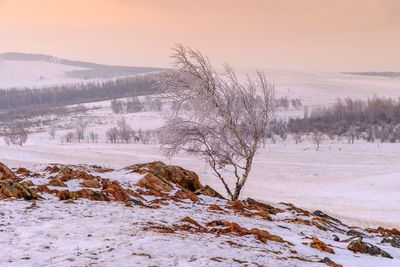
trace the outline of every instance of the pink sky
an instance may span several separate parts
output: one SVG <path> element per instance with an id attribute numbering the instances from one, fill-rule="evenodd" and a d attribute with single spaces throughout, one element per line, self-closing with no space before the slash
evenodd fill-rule
<path id="1" fill-rule="evenodd" d="M 173 0 L 169 1 L 157 0 L 0 0 L 0 52 L 14 51 L 51 54 L 61 57 L 112 64 L 166 67 L 170 65 L 170 49 L 177 41 L 203 51 L 216 63 L 226 62 L 241 68 L 271 68 L 330 71 L 367 70 L 383 71 L 387 70 L 400 71 L 400 0 L 250 0 L 246 1 L 232 0 Z"/>

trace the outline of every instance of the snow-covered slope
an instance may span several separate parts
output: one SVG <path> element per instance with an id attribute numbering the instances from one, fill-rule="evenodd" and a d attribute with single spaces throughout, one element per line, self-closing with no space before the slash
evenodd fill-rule
<path id="1" fill-rule="evenodd" d="M 399 230 L 383 228 L 364 228 L 347 225 L 319 210 L 312 212 L 298 208 L 289 203 L 271 204 L 249 198 L 242 201 L 226 201 L 202 184 L 192 172 L 175 166 L 167 166 L 160 162 L 152 163 L 135 165 L 119 170 L 87 165 L 74 166 L 54 165 L 14 170 L 19 175 L 12 180 L 9 169 L 7 180 L 0 180 L 0 189 L 6 185 L 15 197 L 27 200 L 12 199 L 8 190 L 0 190 L 0 265 L 5 266 L 286 266 L 328 266 L 332 267 L 353 266 L 400 266 L 400 247 Z"/>
<path id="2" fill-rule="evenodd" d="M 149 72 L 159 70 L 155 68 L 112 66 L 102 65 L 93 63 L 67 60 L 45 55 L 41 55 L 17 53 L 5 53 L 0 55 L 0 89 L 11 88 L 15 87 L 20 88 L 24 87 L 35 88 L 45 86 L 76 83 L 86 82 L 96 80 L 124 76 L 132 74 Z"/>
<path id="3" fill-rule="evenodd" d="M 267 78 L 275 83 L 277 96 L 287 96 L 291 98 L 298 98 L 302 100 L 303 104 L 310 106 L 314 106 L 330 104 L 338 98 L 345 98 L 349 97 L 355 99 L 364 99 L 371 98 L 375 96 L 380 96 L 397 98 L 400 94 L 400 78 L 380 77 L 361 76 L 339 73 L 317 72 L 312 73 L 295 71 L 280 70 L 265 70 Z"/>

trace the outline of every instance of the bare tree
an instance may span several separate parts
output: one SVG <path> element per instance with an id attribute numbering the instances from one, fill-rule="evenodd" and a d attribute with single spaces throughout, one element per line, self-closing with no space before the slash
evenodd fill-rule
<path id="1" fill-rule="evenodd" d="M 125 103 L 121 100 L 117 100 L 115 99 L 111 101 L 111 106 L 112 112 L 118 114 L 123 112 L 125 108 Z"/>
<path id="2" fill-rule="evenodd" d="M 294 141 L 295 139 L 295 144 L 301 143 L 302 139 L 302 133 L 294 133 L 293 136 Z"/>
<path id="3" fill-rule="evenodd" d="M 129 143 L 131 140 L 134 134 L 134 132 L 130 126 L 128 124 L 124 118 L 123 118 L 117 122 L 119 136 L 122 142 Z"/>
<path id="4" fill-rule="evenodd" d="M 350 126 L 346 133 L 346 135 L 348 138 L 348 143 L 351 144 L 349 143 L 353 144 L 355 139 L 357 135 L 357 131 L 356 127 L 352 126 Z"/>
<path id="5" fill-rule="evenodd" d="M 157 98 L 154 98 L 150 96 L 146 96 L 144 99 L 144 103 L 143 104 L 145 111 L 152 112 L 150 111 L 155 111 L 159 112 L 163 110 L 162 109 L 163 104 L 160 98 L 156 97 Z"/>
<path id="6" fill-rule="evenodd" d="M 215 175 L 223 184 L 232 201 L 238 199 L 251 171 L 254 156 L 261 146 L 274 110 L 273 91 L 273 85 L 267 81 L 263 73 L 258 72 L 256 78 L 252 79 L 249 75 L 244 83 L 239 81 L 233 68 L 225 64 L 223 74 L 216 72 L 206 57 L 199 52 L 178 44 L 174 50 L 174 55 L 176 70 L 163 73 L 160 78 L 160 84 L 169 94 L 171 100 L 176 101 L 177 107 L 160 130 L 160 140 L 166 155 L 173 156 L 181 151 L 200 156 L 210 165 Z M 229 185 L 228 178 L 234 178 L 234 188 Z M 187 103 L 193 108 L 189 111 L 183 109 Z M 230 171 L 232 177 L 226 177 L 224 169 Z"/>
<path id="7" fill-rule="evenodd" d="M 322 132 L 318 131 L 314 131 L 312 134 L 312 139 L 314 143 L 317 147 L 316 146 L 316 150 L 319 150 L 320 146 L 320 145 L 324 139 L 324 136 Z"/>
<path id="8" fill-rule="evenodd" d="M 331 131 L 331 133 L 330 131 L 327 135 L 330 140 L 331 140 L 331 144 L 333 144 L 336 138 L 336 134 L 335 133 Z"/>
<path id="9" fill-rule="evenodd" d="M 76 138 L 79 144 L 80 141 L 85 139 L 85 132 L 88 126 L 88 121 L 81 117 L 77 119 L 75 123 L 75 132 Z"/>
<path id="10" fill-rule="evenodd" d="M 119 135 L 119 133 L 118 128 L 114 127 L 111 128 L 106 131 L 106 139 L 111 143 L 117 143 Z"/>
<path id="11" fill-rule="evenodd" d="M 49 132 L 49 136 L 51 140 L 54 140 L 56 136 L 56 132 L 57 130 L 55 126 L 54 125 L 50 127 Z"/>
<path id="12" fill-rule="evenodd" d="M 20 145 L 21 146 L 27 142 L 29 133 L 27 129 L 25 128 L 23 124 L 19 123 L 17 125 L 11 126 L 8 130 L 5 135 L 5 140 L 6 144 Z"/>
<path id="13" fill-rule="evenodd" d="M 99 138 L 98 134 L 93 131 L 92 131 L 90 132 L 89 133 L 89 138 L 90 142 L 95 143 L 99 142 L 98 141 L 98 136 Z"/>
<path id="14" fill-rule="evenodd" d="M 65 134 L 64 139 L 66 143 L 72 143 L 73 139 L 74 141 L 75 136 L 74 132 L 69 132 Z"/>
<path id="15" fill-rule="evenodd" d="M 127 100 L 125 104 L 126 104 L 126 112 L 130 113 L 134 113 L 141 112 L 143 109 L 143 105 L 139 99 L 138 97 L 131 97 L 131 98 Z"/>

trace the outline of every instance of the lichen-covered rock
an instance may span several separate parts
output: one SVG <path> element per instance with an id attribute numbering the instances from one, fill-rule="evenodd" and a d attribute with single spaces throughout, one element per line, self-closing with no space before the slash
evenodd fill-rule
<path id="1" fill-rule="evenodd" d="M 100 188 L 102 187 L 101 183 L 97 180 L 85 180 L 79 184 L 81 184 L 81 186 L 91 188 Z"/>
<path id="2" fill-rule="evenodd" d="M 371 228 L 367 228 L 366 231 L 369 233 L 376 233 L 381 234 L 381 235 L 386 237 L 389 236 L 399 236 L 400 238 L 400 230 L 394 228 L 390 229 L 388 229 L 381 227 L 379 227 L 375 229 Z"/>
<path id="3" fill-rule="evenodd" d="M 149 190 L 154 190 L 160 192 L 170 192 L 173 188 L 171 184 L 166 180 L 155 175 L 151 173 L 147 173 L 147 174 L 135 184 L 138 186 L 143 187 Z"/>
<path id="4" fill-rule="evenodd" d="M 62 187 L 67 187 L 67 185 L 62 181 L 58 178 L 54 178 L 52 179 L 51 179 L 49 183 L 47 184 L 51 186 Z"/>
<path id="5" fill-rule="evenodd" d="M 16 176 L 14 174 L 7 166 L 0 162 L 0 180 L 15 180 L 16 178 Z"/>
<path id="6" fill-rule="evenodd" d="M 328 266 L 333 267 L 343 267 L 342 265 L 335 262 L 329 258 L 327 257 L 326 257 L 319 262 L 324 263 Z"/>
<path id="7" fill-rule="evenodd" d="M 195 191 L 195 194 L 199 195 L 203 195 L 217 198 L 224 199 L 225 199 L 224 197 L 215 190 L 209 186 L 207 185 Z"/>
<path id="8" fill-rule="evenodd" d="M 347 248 L 355 253 L 359 253 L 368 254 L 374 256 L 380 256 L 388 258 L 392 258 L 392 256 L 378 247 L 369 243 L 365 242 L 362 241 L 362 238 L 360 238 L 350 242 Z"/>
<path id="9" fill-rule="evenodd" d="M 43 198 L 34 191 L 36 190 L 31 189 L 25 185 L 24 185 L 20 183 L 15 180 L 0 180 L 0 199 L 3 198 L 22 198 L 26 200 L 37 200 Z"/>
<path id="10" fill-rule="evenodd" d="M 20 183 L 12 171 L 4 164 L 0 163 L 0 199 L 9 198 L 22 198 L 28 200 L 34 200 L 41 199 L 41 196 L 37 194 L 34 189 L 29 188 L 29 184 L 25 183 Z"/>
<path id="11" fill-rule="evenodd" d="M 59 179 L 64 182 L 75 179 L 92 180 L 100 179 L 100 177 L 92 175 L 86 171 L 78 169 L 74 169 L 68 166 L 62 166 L 59 170 L 54 178 Z"/>
<path id="12" fill-rule="evenodd" d="M 317 238 L 315 237 L 313 237 L 311 243 L 310 242 L 310 247 L 311 247 L 318 250 L 329 253 L 334 254 L 335 254 L 334 250 L 326 245 L 326 244 Z"/>
<path id="13" fill-rule="evenodd" d="M 127 168 L 130 171 L 142 174 L 150 173 L 156 176 L 172 183 L 177 184 L 185 189 L 190 190 L 188 191 L 195 192 L 203 187 L 199 180 L 199 178 L 196 173 L 187 170 L 178 166 L 167 165 L 160 161 L 155 161 L 157 162 L 152 162 L 143 164 L 139 164 L 133 165 Z"/>
<path id="14" fill-rule="evenodd" d="M 56 196 L 60 199 L 58 200 L 65 200 L 74 199 L 74 197 L 70 191 L 68 190 L 62 190 L 58 192 L 57 192 Z"/>

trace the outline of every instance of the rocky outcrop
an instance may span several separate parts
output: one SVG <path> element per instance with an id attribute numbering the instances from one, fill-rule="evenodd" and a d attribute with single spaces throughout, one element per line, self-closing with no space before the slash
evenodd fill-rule
<path id="1" fill-rule="evenodd" d="M 9 198 L 22 198 L 28 200 L 32 200 L 41 199 L 41 196 L 36 193 L 35 190 L 29 188 L 29 183 L 20 183 L 17 178 L 11 170 L 4 164 L 0 163 L 0 199 Z"/>
<path id="2" fill-rule="evenodd" d="M 311 243 L 310 242 L 310 247 L 311 247 L 318 250 L 332 254 L 335 254 L 334 250 L 326 245 L 326 244 L 317 238 L 315 237 L 313 237 Z"/>
<path id="3" fill-rule="evenodd" d="M 203 195 L 212 197 L 216 198 L 225 199 L 224 197 L 215 190 L 209 186 L 207 185 L 195 191 L 195 194 L 199 195 Z"/>
<path id="4" fill-rule="evenodd" d="M 392 258 L 392 256 L 378 247 L 369 243 L 365 242 L 362 241 L 362 238 L 359 238 L 359 239 L 351 241 L 347 247 L 347 248 L 355 253 L 359 253 L 368 254 L 374 256 L 381 256 L 387 258 Z"/>
<path id="5" fill-rule="evenodd" d="M 266 243 L 269 241 L 280 243 L 284 243 L 290 246 L 293 246 L 293 244 L 283 239 L 282 237 L 272 234 L 265 230 L 256 228 L 248 229 L 239 225 L 238 223 L 230 221 L 226 221 L 216 220 L 209 222 L 207 222 L 204 226 L 199 223 L 190 217 L 185 217 L 180 221 L 188 224 L 175 224 L 171 227 L 163 225 L 159 225 L 155 224 L 149 226 L 149 229 L 160 232 L 167 233 L 185 232 L 206 233 L 218 235 L 226 235 L 243 236 L 252 235 L 262 243 Z"/>
<path id="6" fill-rule="evenodd" d="M 101 178 L 93 175 L 84 170 L 76 168 L 74 169 L 68 166 L 63 166 L 60 168 L 56 167 L 49 171 L 54 171 L 56 174 L 55 179 L 58 179 L 64 182 L 75 179 L 92 180 Z M 58 173 L 57 171 L 58 168 Z"/>
<path id="7" fill-rule="evenodd" d="M 371 228 L 367 228 L 366 231 L 369 233 L 376 233 L 381 234 L 381 235 L 386 237 L 387 236 L 399 236 L 400 238 L 400 230 L 396 229 L 397 228 L 388 229 L 381 227 L 379 227 L 375 229 Z"/>
<path id="8" fill-rule="evenodd" d="M 152 191 L 165 192 L 163 193 L 170 192 L 173 188 L 173 187 L 169 181 L 161 177 L 157 176 L 152 173 L 147 173 L 145 176 L 136 183 L 137 186 L 146 188 L 148 190 Z"/>
<path id="9" fill-rule="evenodd" d="M 395 236 L 393 237 L 386 237 L 382 239 L 381 243 L 387 243 L 396 248 L 400 248 L 400 238 L 399 236 Z"/>
<path id="10" fill-rule="evenodd" d="M 79 184 L 82 185 L 80 186 L 91 188 L 101 188 L 102 186 L 100 182 L 96 179 L 92 180 L 85 180 Z"/>
<path id="11" fill-rule="evenodd" d="M 16 176 L 14 174 L 7 166 L 0 162 L 0 180 L 15 180 L 16 178 Z"/>
<path id="12" fill-rule="evenodd" d="M 160 161 L 155 161 L 157 162 L 152 162 L 143 164 L 139 164 L 133 165 L 127 168 L 130 171 L 142 174 L 147 174 L 149 173 L 161 179 L 178 185 L 192 192 L 194 192 L 199 189 L 203 188 L 202 184 L 200 183 L 199 178 L 196 173 L 192 172 L 180 167 L 171 165 L 167 165 Z"/>

